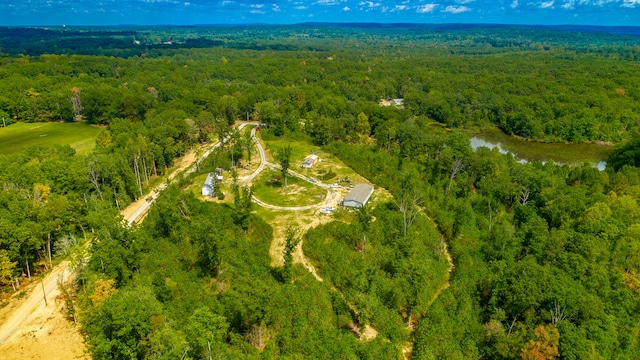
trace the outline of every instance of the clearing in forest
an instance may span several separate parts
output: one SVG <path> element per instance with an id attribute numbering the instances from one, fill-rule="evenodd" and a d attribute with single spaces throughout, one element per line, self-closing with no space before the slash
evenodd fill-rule
<path id="1" fill-rule="evenodd" d="M 95 138 L 102 127 L 81 123 L 49 122 L 45 123 L 16 123 L 3 128 L 0 122 L 0 153 L 12 153 L 20 151 L 27 146 L 32 145 L 69 145 L 73 148 L 80 154 L 85 154 L 91 151 L 95 146 Z"/>
<path id="2" fill-rule="evenodd" d="M 320 203 L 325 198 L 327 191 L 320 187 L 301 179 L 291 176 L 287 176 L 287 185 L 285 186 L 279 169 L 265 169 L 256 179 L 254 183 L 254 195 L 260 200 L 272 205 L 281 206 L 306 206 Z"/>

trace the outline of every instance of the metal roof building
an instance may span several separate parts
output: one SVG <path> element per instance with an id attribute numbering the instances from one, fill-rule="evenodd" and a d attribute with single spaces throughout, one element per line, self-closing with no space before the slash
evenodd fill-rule
<path id="1" fill-rule="evenodd" d="M 307 169 L 312 167 L 319 159 L 317 155 L 313 154 L 311 155 L 309 155 L 304 159 L 302 167 Z"/>
<path id="2" fill-rule="evenodd" d="M 215 190 L 214 192 L 215 186 L 214 173 L 209 173 L 202 187 L 201 194 L 204 196 L 214 196 L 215 194 Z"/>
<path id="3" fill-rule="evenodd" d="M 364 206 L 367 202 L 373 193 L 374 187 L 370 185 L 366 184 L 358 184 L 344 197 L 343 204 L 344 207 L 353 207 L 358 208 Z"/>

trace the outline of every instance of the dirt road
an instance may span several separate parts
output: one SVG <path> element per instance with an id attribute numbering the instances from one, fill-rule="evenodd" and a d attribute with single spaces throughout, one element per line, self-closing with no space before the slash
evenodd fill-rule
<path id="1" fill-rule="evenodd" d="M 61 295 L 61 291 L 58 285 L 60 281 L 68 286 L 69 280 L 73 275 L 68 261 L 63 261 L 52 270 L 47 276 L 24 288 L 9 299 L 0 310 L 0 356 L 1 360 L 24 359 L 45 359 L 49 360 L 62 359 L 90 359 L 83 337 L 80 333 L 80 326 L 68 320 L 65 315 L 66 307 Z M 177 175 L 185 171 L 194 172 L 196 161 L 200 162 L 216 148 L 220 146 L 219 142 L 208 147 L 207 151 L 198 159 L 194 150 L 189 152 L 179 159 L 167 182 L 160 185 L 120 212 L 129 224 L 141 221 L 148 210 L 159 195 Z M 256 124 L 243 122 L 238 128 L 239 130 L 247 126 Z M 44 299 L 46 294 L 46 304 Z"/>
<path id="2" fill-rule="evenodd" d="M 63 262 L 58 266 L 45 278 L 30 285 L 30 289 L 20 302 L 11 301 L 2 310 L 3 321 L 0 327 L 0 353 L 3 359 L 67 359 L 88 358 L 84 353 L 84 346 L 82 337 L 79 332 L 65 317 L 61 311 L 64 307 L 64 303 L 60 297 L 59 281 L 66 282 L 71 275 L 68 262 Z M 65 344 L 69 344 L 71 339 L 78 345 L 65 347 Z M 68 325 L 62 331 L 58 331 L 59 324 Z M 42 344 L 46 344 L 46 348 L 40 348 L 40 351 L 33 351 Z M 44 337 L 48 337 L 50 341 L 39 341 Z M 47 293 L 46 304 L 43 294 Z"/>
<path id="3" fill-rule="evenodd" d="M 56 294 L 54 292 L 58 285 L 58 281 L 64 282 L 69 275 L 68 262 L 65 262 L 58 267 L 44 280 L 49 280 L 39 285 L 35 284 L 36 288 L 43 288 L 42 292 L 38 291 L 33 291 L 27 298 L 24 304 L 22 311 L 17 311 L 12 314 L 7 321 L 0 325 L 0 343 L 3 343 L 24 320 L 28 317 L 29 312 L 23 311 L 30 308 L 35 308 L 45 301 L 43 295 L 45 292 L 50 295 L 48 300 L 54 302 Z"/>

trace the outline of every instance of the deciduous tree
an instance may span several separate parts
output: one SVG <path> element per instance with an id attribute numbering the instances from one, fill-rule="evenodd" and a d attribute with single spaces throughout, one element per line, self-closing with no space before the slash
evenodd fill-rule
<path id="1" fill-rule="evenodd" d="M 288 170 L 290 166 L 291 150 L 291 144 L 288 145 L 279 149 L 276 154 L 276 158 L 281 167 L 281 173 L 284 180 L 284 185 L 286 188 L 287 184 Z"/>

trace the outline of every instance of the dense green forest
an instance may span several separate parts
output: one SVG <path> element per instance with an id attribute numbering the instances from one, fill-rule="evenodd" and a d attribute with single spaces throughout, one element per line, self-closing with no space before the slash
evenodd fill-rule
<path id="1" fill-rule="evenodd" d="M 7 293 L 16 290 L 25 276 L 43 273 L 59 258 L 71 258 L 79 276 L 68 307 L 81 320 L 93 358 L 173 359 L 178 358 L 401 358 L 410 351 L 414 359 L 632 359 L 640 357 L 640 101 L 638 37 L 546 29 L 463 29 L 328 27 L 310 24 L 298 27 L 110 29 L 65 31 L 4 29 L 0 73 L 0 115 L 6 122 L 81 121 L 104 126 L 90 155 L 78 155 L 68 146 L 31 146 L 18 153 L 0 156 L 0 284 Z M 213 154 L 197 173 L 176 183 L 163 193 L 141 226 L 125 227 L 118 211 L 164 179 L 177 158 L 196 145 L 223 139 L 238 120 L 255 119 L 267 125 L 261 137 L 294 139 L 320 146 L 394 198 L 355 212 L 339 212 L 332 221 L 303 233 L 289 227 L 283 267 L 271 266 L 269 247 L 275 235 L 268 218 L 259 216 L 236 188 L 235 200 L 220 204 L 201 201 L 185 189 L 193 177 L 219 167 L 231 170 L 246 151 L 239 136 Z M 495 150 L 472 151 L 466 130 L 489 127 L 537 141 L 570 142 L 609 142 L 619 144 L 602 172 L 588 165 L 524 164 Z M 299 241 L 323 282 L 292 261 L 291 251 Z M 22 55 L 7 41 L 15 31 L 32 40 Z M 383 98 L 404 98 L 404 107 L 378 105 Z M 87 49 L 67 42 L 77 55 L 59 53 L 70 36 Z M 377 332 L 369 341 L 359 334 L 367 325 Z M 90 36 L 104 46 L 77 40 Z"/>
<path id="2" fill-rule="evenodd" d="M 313 128 L 319 142 L 342 140 L 353 134 L 357 115 L 362 112 L 375 119 L 370 129 L 375 135 L 379 118 L 390 117 L 376 106 L 381 97 L 404 97 L 408 116 L 427 116 L 452 128 L 468 128 L 495 125 L 505 132 L 536 140 L 582 142 L 618 142 L 627 138 L 628 131 L 637 128 L 640 123 L 638 103 L 640 92 L 637 86 L 639 50 L 636 37 L 593 33 L 557 32 L 555 43 L 548 30 L 491 30 L 437 32 L 433 33 L 414 29 L 390 32 L 336 29 L 305 31 L 306 27 L 276 28 L 269 39 L 268 28 L 204 28 L 213 34 L 157 32 L 156 37 L 197 36 L 221 37 L 233 32 L 228 45 L 216 43 L 207 48 L 199 48 L 186 43 L 174 48 L 145 47 L 140 53 L 127 57 L 68 55 L 2 57 L 0 115 L 10 121 L 70 121 L 81 118 L 91 123 L 106 124 L 113 118 L 140 120 L 169 111 L 184 111 L 189 118 L 218 117 L 228 118 L 253 116 L 265 122 L 292 127 L 303 119 Z M 259 43 L 264 39 L 269 46 L 233 48 L 243 42 Z M 632 43 L 636 46 L 611 46 L 617 43 Z M 104 31 L 97 34 L 103 37 L 112 33 Z"/>

